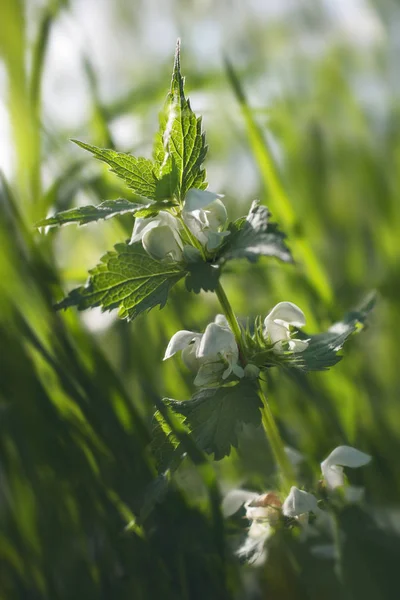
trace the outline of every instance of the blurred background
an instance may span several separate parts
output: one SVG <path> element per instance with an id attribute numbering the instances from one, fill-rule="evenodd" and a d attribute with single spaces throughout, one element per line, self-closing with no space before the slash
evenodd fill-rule
<path id="1" fill-rule="evenodd" d="M 149 157 L 161 107 L 169 86 L 176 38 L 182 40 L 182 69 L 193 110 L 202 116 L 209 146 L 206 164 L 210 189 L 224 195 L 231 220 L 247 212 L 254 197 L 265 203 L 288 236 L 296 267 L 265 259 L 254 265 L 235 263 L 222 279 L 238 317 L 266 315 L 277 302 L 288 299 L 304 309 L 311 334 L 323 330 L 358 304 L 371 289 L 378 289 L 378 301 L 367 330 L 347 344 L 344 359 L 330 371 L 302 377 L 271 372 L 268 384 L 270 402 L 286 442 L 303 453 L 316 478 L 320 462 L 336 445 L 351 444 L 373 456 L 373 464 L 351 480 L 364 486 L 372 514 L 394 533 L 399 527 L 400 386 L 397 332 L 400 302 L 400 204 L 398 198 L 400 154 L 399 4 L 394 0 L 129 0 L 0 0 L 0 599 L 143 598 L 329 598 L 343 597 L 333 585 L 330 591 L 285 575 L 272 582 L 267 570 L 242 570 L 231 556 L 212 500 L 211 471 L 217 476 L 222 491 L 243 484 L 260 491 L 274 484 L 275 472 L 263 431 L 244 428 L 238 449 L 206 473 L 195 470 L 187 459 L 151 514 L 135 526 L 143 501 L 160 482 L 149 446 L 155 400 L 164 396 L 184 401 L 193 393 L 192 378 L 178 359 L 162 363 L 165 346 L 177 329 L 202 330 L 219 310 L 213 294 L 190 295 L 178 284 L 166 308 L 127 324 L 99 311 L 55 313 L 53 306 L 69 289 L 86 281 L 87 272 L 112 245 L 129 237 L 133 224 L 130 215 L 80 228 L 72 226 L 42 234 L 34 230 L 34 222 L 58 210 L 133 195 L 103 166 L 68 141 L 74 139 Z M 365 576 L 372 564 L 381 569 L 382 552 L 389 547 L 386 537 L 374 555 L 358 566 L 365 583 L 346 583 L 352 597 L 385 598 L 386 588 Z"/>

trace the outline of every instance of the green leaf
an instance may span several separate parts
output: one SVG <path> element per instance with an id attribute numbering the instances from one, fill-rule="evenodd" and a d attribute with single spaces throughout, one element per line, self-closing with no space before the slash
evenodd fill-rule
<path id="1" fill-rule="evenodd" d="M 302 371 L 325 371 L 343 359 L 338 353 L 342 348 L 344 344 L 353 334 L 361 331 L 364 327 L 369 313 L 375 305 L 376 298 L 375 294 L 370 294 L 359 308 L 348 313 L 342 320 L 335 323 L 324 333 L 320 333 L 316 335 L 308 335 L 303 331 L 296 333 L 295 337 L 301 339 L 306 339 L 310 340 L 307 348 L 302 352 L 294 354 L 288 366 L 293 367 Z"/>
<path id="2" fill-rule="evenodd" d="M 184 423 L 189 427 L 195 442 L 200 449 L 209 454 L 214 453 L 214 459 L 219 460 L 230 454 L 231 446 L 238 447 L 238 435 L 244 423 L 251 423 L 258 427 L 261 421 L 261 415 L 260 411 L 261 403 L 254 384 L 244 380 L 233 386 L 200 390 L 188 401 L 180 402 L 169 399 L 163 399 L 167 406 L 176 413 L 185 417 Z"/>
<path id="3" fill-rule="evenodd" d="M 156 188 L 156 199 L 172 198 L 176 196 L 179 185 L 179 173 L 174 159 L 172 155 L 169 155 L 160 167 L 156 162 L 154 170 L 158 180 Z"/>
<path id="4" fill-rule="evenodd" d="M 174 470 L 179 466 L 183 452 L 180 448 L 180 443 L 167 423 L 159 411 L 156 411 L 153 418 L 151 441 L 150 448 L 153 456 L 156 462 L 157 469 L 159 473 L 166 471 L 167 469 Z M 182 416 L 180 420 L 184 420 Z"/>
<path id="5" fill-rule="evenodd" d="M 312 371 L 325 371 L 340 361 L 342 357 L 338 354 L 344 344 L 353 334 L 361 331 L 364 327 L 369 313 L 372 309 L 376 300 L 376 293 L 371 293 L 357 309 L 346 314 L 342 321 L 335 323 L 326 332 L 314 335 L 310 335 L 302 330 L 294 331 L 291 337 L 295 339 L 307 340 L 309 344 L 303 352 L 293 353 L 289 351 L 283 353 L 274 353 L 271 345 L 264 337 L 264 325 L 261 317 L 256 318 L 254 327 L 251 331 L 248 326 L 244 332 L 244 341 L 249 361 L 261 368 L 267 368 L 275 366 L 287 368 L 295 368 L 305 372 Z"/>
<path id="6" fill-rule="evenodd" d="M 186 287 L 189 292 L 192 291 L 198 294 L 201 290 L 214 292 L 219 282 L 220 272 L 220 267 L 202 260 L 200 261 L 191 263 L 187 265 L 188 271 L 185 281 Z"/>
<path id="7" fill-rule="evenodd" d="M 36 227 L 58 226 L 74 223 L 80 225 L 84 225 L 97 220 L 109 218 L 131 212 L 135 212 L 144 208 L 143 204 L 134 203 L 124 199 L 118 199 L 101 202 L 98 206 L 89 205 L 60 212 L 51 217 L 42 220 L 35 224 Z"/>
<path id="8" fill-rule="evenodd" d="M 270 256 L 275 257 L 285 262 L 293 262 L 291 254 L 285 243 L 285 234 L 278 230 L 278 226 L 274 223 L 269 222 L 270 213 L 265 206 L 260 206 L 258 201 L 254 201 L 246 218 L 242 218 L 231 224 L 229 228 L 231 235 L 227 237 L 218 254 L 219 263 L 236 258 L 247 258 L 250 262 L 254 262 L 258 260 L 259 256 Z"/>
<path id="9" fill-rule="evenodd" d="M 358 309 L 350 312 L 340 321 L 331 326 L 328 331 L 320 334 L 308 336 L 304 331 L 295 335 L 300 339 L 310 339 L 309 344 L 305 351 L 295 355 L 289 366 L 297 368 L 304 371 L 319 371 L 326 370 L 340 361 L 343 358 L 338 353 L 342 348 L 345 342 L 355 333 L 360 331 L 364 328 L 368 314 L 374 306 L 376 299 L 375 294 L 371 294 Z"/>
<path id="10" fill-rule="evenodd" d="M 162 308 L 166 303 L 169 291 L 172 286 L 186 273 L 178 263 L 155 261 L 144 251 L 141 242 L 134 244 L 117 244 L 114 252 L 108 252 L 101 259 L 101 263 L 90 271 L 90 276 L 86 285 L 72 290 L 68 296 L 56 306 L 57 310 L 75 306 L 80 310 L 92 307 L 101 306 L 104 311 L 119 308 L 119 316 L 130 320 L 158 305 Z"/>
<path id="11" fill-rule="evenodd" d="M 92 153 L 96 158 L 106 163 L 111 167 L 111 171 L 123 180 L 129 188 L 133 190 L 135 194 L 151 199 L 159 199 L 157 192 L 157 178 L 154 172 L 154 165 L 151 160 L 141 157 L 134 157 L 128 154 L 122 153 L 109 149 L 102 149 L 77 140 L 71 140 L 76 144 Z"/>
<path id="12" fill-rule="evenodd" d="M 167 97 L 164 109 L 160 116 L 160 129 L 156 136 L 153 154 L 156 162 L 160 167 L 165 164 L 169 157 L 173 158 L 178 174 L 178 195 L 182 201 L 188 190 L 193 187 L 203 189 L 207 187 L 205 170 L 201 168 L 207 152 L 204 132 L 202 132 L 201 117 L 197 118 L 191 108 L 189 100 L 184 95 L 184 81 L 180 72 L 180 47 L 178 42 L 176 51 L 170 91 Z"/>

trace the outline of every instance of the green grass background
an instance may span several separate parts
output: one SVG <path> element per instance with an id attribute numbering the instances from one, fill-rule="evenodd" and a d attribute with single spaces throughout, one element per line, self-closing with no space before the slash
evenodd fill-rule
<path id="1" fill-rule="evenodd" d="M 255 265 L 235 263 L 222 279 L 238 317 L 265 315 L 276 302 L 290 299 L 305 311 L 310 332 L 322 331 L 375 288 L 379 299 L 366 331 L 347 344 L 343 360 L 329 372 L 293 378 L 278 372 L 270 374 L 269 399 L 285 441 L 304 453 L 317 478 L 320 461 L 338 444 L 351 444 L 372 455 L 373 464 L 352 478 L 366 487 L 367 499 L 375 514 L 384 513 L 395 529 L 400 487 L 399 324 L 400 262 L 399 144 L 400 140 L 399 76 L 396 57 L 399 5 L 387 0 L 356 4 L 351 26 L 319 2 L 300 2 L 284 13 L 264 13 L 256 3 L 168 1 L 163 7 L 150 3 L 101 2 L 96 6 L 108 28 L 98 31 L 95 48 L 104 46 L 102 55 L 93 51 L 93 30 L 78 54 L 77 66 L 87 108 L 83 118 L 57 121 L 46 96 L 49 63 L 56 69 L 55 41 L 63 23 L 71 34 L 65 47 L 73 50 L 75 28 L 85 37 L 76 2 L 1 0 L 0 41 L 4 107 L 8 110 L 12 170 L 0 176 L 0 600 L 48 598 L 299 598 L 344 597 L 331 589 L 325 564 L 298 570 L 277 550 L 275 566 L 257 572 L 240 568 L 227 550 L 215 497 L 215 475 L 223 488 L 244 483 L 261 490 L 274 482 L 274 467 L 262 432 L 245 429 L 238 450 L 216 466 L 193 469 L 189 456 L 168 493 L 142 527 L 125 528 L 139 513 L 150 482 L 159 482 L 148 446 L 155 401 L 164 396 L 182 400 L 190 397 L 193 381 L 178 359 L 162 363 L 165 346 L 176 329 L 202 330 L 219 310 L 213 294 L 189 295 L 181 284 L 173 291 L 167 307 L 129 324 L 97 314 L 55 313 L 52 306 L 67 290 L 86 280 L 86 273 L 113 244 L 129 237 L 133 222 L 129 216 L 82 228 L 68 227 L 42 235 L 32 225 L 50 211 L 131 195 L 112 174 L 69 142 L 69 138 L 148 156 L 157 126 L 157 114 L 169 85 L 175 38 L 182 37 L 182 68 L 193 109 L 202 115 L 210 149 L 207 162 L 210 190 L 224 193 L 230 219 L 245 213 L 254 197 L 266 204 L 287 234 L 297 264 L 294 268 L 264 258 Z M 346 582 L 349 597 L 384 598 L 386 591 L 365 566 L 361 543 L 348 557 L 364 584 Z M 385 540 L 371 560 L 376 566 L 379 552 L 391 545 Z M 73 96 L 67 80 L 60 87 Z M 136 134 L 127 141 L 129 128 Z"/>

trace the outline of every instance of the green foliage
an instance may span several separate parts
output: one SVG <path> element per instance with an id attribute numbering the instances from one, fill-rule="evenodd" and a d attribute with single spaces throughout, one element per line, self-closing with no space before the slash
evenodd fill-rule
<path id="1" fill-rule="evenodd" d="M 239 315 L 264 314 L 266 307 L 288 298 L 306 310 L 310 331 L 320 331 L 340 306 L 349 306 L 364 288 L 379 287 L 383 295 L 368 331 L 354 345 L 348 361 L 321 375 L 290 369 L 290 377 L 282 377 L 282 369 L 267 370 L 269 401 L 286 441 L 313 459 L 309 471 L 335 444 L 354 443 L 375 457 L 369 470 L 354 474 L 354 482 L 365 484 L 371 515 L 360 517 L 357 506 L 338 516 L 341 562 L 313 557 L 311 544 L 280 530 L 272 537 L 266 566 L 244 571 L 231 555 L 237 540 L 228 539 L 206 494 L 215 493 L 215 480 L 202 477 L 206 500 L 192 483 L 208 465 L 158 479 L 149 444 L 148 425 L 161 392 L 175 398 L 189 397 L 188 380 L 174 363 L 160 363 L 167 339 L 182 326 L 199 330 L 218 310 L 210 295 L 203 302 L 178 285 L 171 304 L 128 327 L 118 323 L 93 334 L 74 315 L 54 313 L 51 303 L 60 286 L 82 278 L 81 259 L 114 246 L 122 232 L 113 223 L 86 237 L 70 228 L 57 239 L 34 234 L 31 225 L 52 208 L 59 212 L 76 206 L 77 196 L 90 193 L 97 201 L 121 195 L 120 186 L 102 170 L 93 175 L 80 165 L 70 165 L 65 127 L 40 104 L 47 45 L 61 3 L 68 12 L 68 2 L 52 2 L 45 8 L 37 36 L 25 35 L 25 1 L 4 0 L 0 22 L 0 52 L 5 69 L 16 176 L 0 182 L 0 347 L 4 350 L 0 364 L 0 508 L 0 598 L 6 600 L 50 598 L 54 600 L 113 598 L 214 599 L 264 597 L 318 600 L 390 598 L 397 594 L 396 569 L 399 551 L 393 508 L 400 498 L 398 372 L 396 361 L 400 288 L 398 184 L 399 113 L 396 87 L 379 97 L 379 120 L 374 99 L 360 96 L 359 76 L 367 77 L 374 89 L 385 90 L 388 50 L 394 41 L 390 27 L 376 44 L 350 46 L 351 38 L 309 59 L 302 53 L 293 53 L 293 40 L 304 34 L 297 19 L 266 23 L 249 7 L 242 29 L 249 41 L 241 68 L 235 65 L 236 91 L 243 118 L 232 113 L 218 66 L 200 65 L 193 45 L 192 94 L 200 92 L 216 126 L 210 131 L 215 172 L 223 172 L 224 190 L 231 198 L 253 198 L 253 180 L 236 173 L 237 160 L 258 164 L 262 183 L 261 196 L 289 237 L 297 269 L 281 269 L 275 261 L 268 266 L 238 264 L 226 270 L 223 282 Z M 149 118 L 163 94 L 163 75 L 143 47 L 139 60 L 131 64 L 134 84 L 126 95 L 103 98 L 95 89 L 87 121 L 76 121 L 68 137 L 76 137 L 82 131 L 99 146 L 113 147 L 114 120 L 135 114 L 142 134 L 131 143 L 145 144 L 152 134 Z M 269 449 L 260 429 L 243 432 L 238 450 L 217 466 L 221 483 L 245 481 L 249 489 L 263 489 L 273 471 Z M 276 43 L 295 60 L 272 104 L 253 108 L 246 97 L 247 85 L 261 89 L 270 75 L 281 72 Z M 157 202 L 178 192 L 180 179 L 170 156 L 154 165 Z M 120 12 L 116 2 L 109 24 L 118 34 L 146 24 L 138 3 Z M 192 27 L 197 15 L 173 0 L 168 18 L 173 25 Z M 339 331 L 330 331 L 318 351 L 318 359 L 331 360 Z M 374 22 L 385 32 L 385 22 L 376 1 L 368 5 Z M 276 167 L 268 140 L 277 140 L 284 160 Z M 230 14 L 225 6 L 215 23 L 226 32 Z M 140 217 L 151 217 L 167 204 L 142 207 Z M 45 171 L 51 187 L 41 190 L 40 173 Z M 148 509 L 143 528 L 125 526 L 136 522 Z M 396 17 L 394 3 L 387 3 L 386 17 Z M 232 214 L 239 215 L 239 203 L 231 202 Z M 120 32 L 114 23 L 123 14 Z M 35 14 L 28 25 L 34 34 Z M 97 214 L 100 203 L 85 215 Z M 182 457 L 183 446 L 171 458 Z M 244 143 L 242 123 L 250 145 Z M 238 516 L 244 530 L 249 524 Z M 318 14 L 313 24 L 318 35 Z M 33 57 L 30 42 L 36 37 Z"/>
<path id="2" fill-rule="evenodd" d="M 127 154 L 108 149 L 104 149 L 76 140 L 71 140 L 84 149 L 90 152 L 99 160 L 103 161 L 111 167 L 111 171 L 121 178 L 134 193 L 145 198 L 156 200 L 158 198 L 157 193 L 157 188 L 158 180 L 154 172 L 154 166 L 151 160 L 141 157 L 137 158 Z"/>
<path id="3" fill-rule="evenodd" d="M 309 345 L 304 351 L 295 355 L 290 365 L 304 371 L 321 371 L 326 370 L 340 361 L 343 357 L 337 353 L 342 349 L 345 342 L 355 333 L 363 329 L 368 315 L 374 306 L 375 302 L 375 295 L 371 294 L 358 309 L 347 313 L 343 319 L 330 327 L 328 331 L 320 334 L 308 336 L 304 331 L 296 335 L 301 339 L 309 339 Z"/>
<path id="4" fill-rule="evenodd" d="M 203 260 L 200 260 L 196 262 L 192 262 L 187 265 L 188 273 L 185 280 L 186 287 L 189 292 L 192 291 L 198 294 L 201 290 L 214 292 L 218 284 L 220 275 L 220 268 L 217 264 L 212 264 Z"/>
<path id="5" fill-rule="evenodd" d="M 171 86 L 163 111 L 160 116 L 160 129 L 156 136 L 153 155 L 156 162 L 161 168 L 171 155 L 178 171 L 178 197 L 183 201 L 187 191 L 191 188 L 205 189 L 207 187 L 205 170 L 201 167 L 207 152 L 205 136 L 202 130 L 201 117 L 197 117 L 192 110 L 189 102 L 184 93 L 184 80 L 180 71 L 180 46 L 178 41 L 175 57 Z"/>
<path id="6" fill-rule="evenodd" d="M 96 206 L 90 205 L 75 208 L 60 212 L 54 216 L 43 219 L 36 223 L 36 227 L 59 226 L 69 224 L 75 224 L 84 225 L 99 220 L 106 219 L 128 213 L 134 213 L 140 210 L 141 212 L 145 210 L 141 204 L 131 202 L 124 199 L 113 200 L 105 201 Z M 150 211 L 150 204 L 147 209 Z"/>
<path id="7" fill-rule="evenodd" d="M 260 411 L 261 403 L 256 386 L 252 383 L 244 380 L 233 386 L 199 390 L 189 401 L 181 402 L 169 399 L 163 399 L 167 406 L 176 413 L 185 417 L 184 422 L 189 428 L 195 442 L 201 450 L 209 454 L 214 454 L 214 459 L 219 460 L 225 456 L 229 455 L 232 446 L 237 447 L 238 443 L 238 435 L 244 423 L 251 423 L 257 427 L 261 422 L 261 416 Z"/>
<path id="8" fill-rule="evenodd" d="M 231 235 L 228 236 L 218 255 L 219 262 L 223 262 L 237 258 L 246 258 L 251 262 L 257 261 L 260 256 L 269 256 L 277 258 L 285 262 L 293 262 L 291 254 L 285 243 L 285 234 L 281 233 L 276 224 L 269 222 L 270 213 L 266 207 L 259 205 L 258 201 L 254 201 L 246 218 L 239 219 L 230 225 Z"/>
<path id="9" fill-rule="evenodd" d="M 119 307 L 119 317 L 131 320 L 140 314 L 148 311 L 157 305 L 164 306 L 167 300 L 169 290 L 184 274 L 181 266 L 175 263 L 160 262 L 153 259 L 146 253 L 140 242 L 135 244 L 117 244 L 114 252 L 109 252 L 103 256 L 99 265 L 90 271 L 90 276 L 86 285 L 72 290 L 66 298 L 58 304 L 56 308 L 61 309 L 76 305 L 80 311 L 90 307 L 101 306 L 103 310 L 111 310 Z"/>
<path id="10" fill-rule="evenodd" d="M 274 353 L 272 347 L 265 338 L 263 333 L 264 325 L 261 317 L 256 318 L 253 332 L 248 327 L 244 333 L 246 347 L 249 353 L 250 361 L 261 367 L 267 367 L 277 366 L 295 368 L 305 372 L 316 371 L 325 371 L 339 362 L 343 358 L 339 353 L 346 341 L 355 333 L 361 331 L 364 327 L 368 316 L 375 304 L 376 295 L 371 293 L 358 308 L 346 314 L 342 320 L 333 324 L 326 332 L 309 336 L 305 331 L 296 331 L 291 334 L 293 339 L 308 340 L 308 346 L 304 351 L 295 353 L 287 352 L 280 354 Z"/>

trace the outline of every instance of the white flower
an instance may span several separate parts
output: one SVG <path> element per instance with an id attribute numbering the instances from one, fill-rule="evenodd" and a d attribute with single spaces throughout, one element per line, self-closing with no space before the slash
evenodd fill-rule
<path id="1" fill-rule="evenodd" d="M 156 217 L 152 218 L 136 218 L 130 244 L 141 241 L 144 248 L 151 257 L 160 260 L 170 257 L 175 261 L 180 261 L 182 258 L 182 249 L 183 247 L 180 235 L 180 225 L 178 220 L 172 215 L 165 211 L 160 211 Z"/>
<path id="2" fill-rule="evenodd" d="M 265 548 L 265 544 L 268 539 L 273 533 L 273 527 L 266 521 L 261 522 L 259 521 L 253 521 L 248 531 L 247 537 L 244 542 L 236 552 L 237 556 L 241 557 L 246 559 L 248 563 L 256 567 L 264 564 L 267 558 L 267 549 Z"/>
<path id="3" fill-rule="evenodd" d="M 225 517 L 232 515 L 244 504 L 246 511 L 246 518 L 250 520 L 251 524 L 245 541 L 237 551 L 237 555 L 246 558 L 250 564 L 257 566 L 262 564 L 266 561 L 267 553 L 265 547 L 265 543 L 269 537 L 273 534 L 273 527 L 279 519 L 281 504 L 279 499 L 274 492 L 268 492 L 262 495 L 246 490 L 240 490 L 236 489 L 230 491 L 225 497 L 222 504 L 222 512 Z"/>
<path id="4" fill-rule="evenodd" d="M 333 450 L 329 456 L 321 463 L 321 467 L 322 473 L 328 488 L 331 489 L 344 485 L 345 481 L 343 467 L 357 468 L 368 464 L 371 460 L 370 456 L 350 446 L 339 446 Z"/>
<path id="5" fill-rule="evenodd" d="M 223 499 L 221 507 L 221 510 L 224 517 L 228 517 L 236 513 L 245 503 L 250 502 L 255 499 L 260 495 L 255 492 L 241 489 L 233 489 L 228 492 Z"/>
<path id="6" fill-rule="evenodd" d="M 171 339 L 165 352 L 164 361 L 182 349 L 182 358 L 187 367 L 193 371 L 198 371 L 194 383 L 199 386 L 216 382 L 220 378 L 227 379 L 232 372 L 239 378 L 243 377 L 244 371 L 238 363 L 239 355 L 236 340 L 224 316 L 218 314 L 214 323 L 209 324 L 203 334 L 185 330 L 177 332 Z"/>
<path id="7" fill-rule="evenodd" d="M 306 323 L 304 314 L 299 307 L 290 302 L 280 302 L 273 308 L 264 320 L 264 335 L 273 345 L 273 351 L 280 354 L 288 350 L 295 353 L 304 351 L 308 345 L 308 341 L 297 339 L 291 339 L 290 326 L 298 327 L 303 327 Z"/>
<path id="8" fill-rule="evenodd" d="M 312 512 L 317 514 L 320 510 L 317 504 L 317 500 L 314 495 L 299 489 L 294 486 L 292 486 L 289 494 L 282 505 L 282 511 L 285 516 L 290 517 L 298 517 L 302 514 Z"/>
<path id="9" fill-rule="evenodd" d="M 182 215 L 184 221 L 191 232 L 200 242 L 204 246 L 210 251 L 216 249 L 220 244 L 225 236 L 231 232 L 221 231 L 227 220 L 227 214 L 226 209 L 220 198 L 224 196 L 193 188 L 186 194 Z"/>

